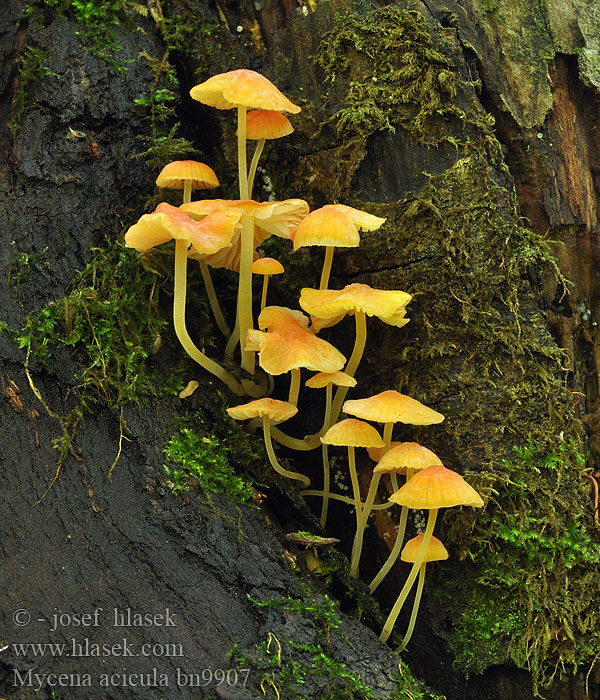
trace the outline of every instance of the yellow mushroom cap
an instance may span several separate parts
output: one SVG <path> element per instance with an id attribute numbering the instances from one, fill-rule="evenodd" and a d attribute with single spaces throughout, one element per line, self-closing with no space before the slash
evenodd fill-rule
<path id="1" fill-rule="evenodd" d="M 231 109 L 239 105 L 255 109 L 267 110 L 281 112 L 299 113 L 301 109 L 282 94 L 275 85 L 262 75 L 252 70 L 246 69 L 239 69 L 213 76 L 204 82 L 193 87 L 190 91 L 191 98 L 221 110 Z"/>
<path id="2" fill-rule="evenodd" d="M 476 507 L 483 507 L 483 501 L 477 492 L 465 481 L 461 475 L 441 465 L 432 465 L 423 470 L 418 472 L 405 484 L 388 499 L 394 503 L 414 509 L 435 509 L 466 505 Z"/>
<path id="3" fill-rule="evenodd" d="M 398 290 L 378 290 L 361 283 L 353 283 L 340 290 L 302 288 L 299 304 L 311 316 L 316 330 L 333 325 L 338 322 L 347 314 L 362 312 L 369 316 L 376 316 L 386 323 L 400 328 L 407 323 L 409 319 L 405 318 L 406 308 L 412 297 L 408 293 Z"/>
<path id="4" fill-rule="evenodd" d="M 412 398 L 393 390 L 388 390 L 368 398 L 346 401 L 343 405 L 342 410 L 347 413 L 363 419 L 386 423 L 393 422 L 399 422 L 417 425 L 427 425 L 441 423 L 444 419 L 443 415 Z"/>
<path id="5" fill-rule="evenodd" d="M 205 189 L 219 187 L 219 182 L 217 176 L 209 166 L 203 163 L 191 160 L 183 160 L 181 161 L 174 161 L 166 165 L 162 170 L 156 180 L 156 185 L 161 188 L 180 189 L 184 189 L 185 182 L 191 182 L 191 189 Z"/>
<path id="6" fill-rule="evenodd" d="M 435 464 L 442 465 L 441 461 L 434 452 L 416 442 L 402 442 L 393 446 L 382 456 L 374 470 L 375 473 L 383 473 L 404 472 L 408 469 L 419 470 L 424 469 Z"/>
<path id="7" fill-rule="evenodd" d="M 442 542 L 436 537 L 432 535 L 429 545 L 426 551 L 423 563 L 448 559 L 449 554 Z M 407 541 L 402 550 L 401 555 L 401 560 L 413 564 L 416 560 L 425 534 L 421 534 Z"/>
<path id="8" fill-rule="evenodd" d="M 271 275 L 282 274 L 285 270 L 282 264 L 274 258 L 266 257 L 262 257 L 257 259 L 252 263 L 251 270 L 253 274 L 262 275 Z"/>
<path id="9" fill-rule="evenodd" d="M 303 367 L 315 371 L 335 372 L 345 365 L 345 358 L 336 348 L 326 341 L 317 337 L 312 330 L 308 328 L 308 319 L 299 312 L 281 307 L 265 307 L 259 316 L 258 323 L 260 328 L 269 328 L 267 333 L 250 328 L 247 333 L 245 349 L 259 351 L 259 364 L 265 371 L 274 376 Z"/>
<path id="10" fill-rule="evenodd" d="M 279 112 L 266 110 L 255 110 L 248 113 L 246 119 L 246 139 L 251 140 L 275 139 L 290 135 L 294 130 L 292 125 L 287 117 Z"/>
<path id="11" fill-rule="evenodd" d="M 189 241 L 197 252 L 203 254 L 213 254 L 222 249 L 230 246 L 241 215 L 233 211 L 222 211 L 214 213 L 199 222 L 194 220 L 177 207 L 172 206 L 167 203 L 160 203 L 154 213 L 143 215 L 137 223 L 130 227 L 125 236 L 125 246 L 134 248 L 139 251 L 144 251 L 172 239 L 183 239 Z"/>
<path id="12" fill-rule="evenodd" d="M 335 204 L 337 205 L 326 205 L 312 212 L 305 219 L 293 235 L 294 250 L 304 246 L 313 246 L 311 245 L 342 247 L 357 247 L 360 243 L 359 230 L 373 231 L 380 227 L 386 220 L 345 205 Z"/>
<path id="13" fill-rule="evenodd" d="M 371 448 L 367 449 L 370 459 L 376 462 L 380 461 L 382 456 L 387 451 L 384 445 L 384 448 Z M 387 449 L 389 450 L 399 444 L 400 444 L 400 441 L 392 441 Z"/>
<path id="14" fill-rule="evenodd" d="M 282 422 L 287 420 L 297 413 L 298 408 L 292 404 L 287 402 L 269 398 L 262 398 L 248 403 L 229 408 L 227 409 L 227 413 L 236 420 L 244 420 L 257 417 L 262 417 L 266 416 L 274 422 Z"/>
<path id="15" fill-rule="evenodd" d="M 339 446 L 370 447 L 380 447 L 384 446 L 384 442 L 380 435 L 374 427 L 367 423 L 356 419 L 345 419 L 333 425 L 325 434 L 321 439 L 321 443 Z"/>
<path id="16" fill-rule="evenodd" d="M 342 371 L 337 371 L 331 373 L 321 372 L 314 375 L 305 382 L 305 385 L 310 388 L 323 388 L 330 384 L 340 386 L 354 387 L 357 383 L 353 377 Z"/>

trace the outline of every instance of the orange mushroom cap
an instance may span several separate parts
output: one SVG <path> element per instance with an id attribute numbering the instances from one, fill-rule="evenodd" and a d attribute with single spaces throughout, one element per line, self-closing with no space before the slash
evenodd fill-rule
<path id="1" fill-rule="evenodd" d="M 258 318 L 259 328 L 269 328 L 267 333 L 249 328 L 246 340 L 246 349 L 258 351 L 260 366 L 271 375 L 283 374 L 291 370 L 304 367 L 314 371 L 335 372 L 345 365 L 345 358 L 336 348 L 326 341 L 319 338 L 308 327 L 308 319 L 300 312 L 280 307 L 265 307 Z"/>
<path id="2" fill-rule="evenodd" d="M 256 259 L 252 264 L 251 269 L 253 274 L 262 275 L 275 275 L 284 273 L 285 269 L 281 263 L 274 258 L 266 257 L 262 257 Z"/>
<path id="3" fill-rule="evenodd" d="M 248 403 L 226 409 L 228 414 L 236 420 L 244 420 L 257 417 L 262 417 L 266 416 L 274 422 L 282 422 L 287 420 L 297 413 L 298 408 L 290 403 L 270 398 L 262 398 Z"/>
<path id="4" fill-rule="evenodd" d="M 424 469 L 435 464 L 442 464 L 440 460 L 434 452 L 416 442 L 401 442 L 391 447 L 380 459 L 377 465 L 374 469 L 374 473 L 392 473 L 397 472 L 404 473 L 406 469 L 419 470 Z"/>
<path id="5" fill-rule="evenodd" d="M 357 416 L 363 419 L 386 423 L 393 422 L 399 422 L 417 425 L 428 425 L 440 423 L 445 419 L 443 415 L 412 398 L 393 390 L 388 390 L 368 398 L 346 401 L 341 409 L 346 413 Z"/>
<path id="6" fill-rule="evenodd" d="M 405 484 L 388 499 L 394 503 L 414 509 L 435 509 L 466 505 L 476 507 L 483 507 L 483 501 L 478 493 L 465 481 L 461 475 L 441 465 L 432 465 L 423 470 L 418 472 Z"/>
<path id="7" fill-rule="evenodd" d="M 347 314 L 352 314 L 358 311 L 363 312 L 369 316 L 376 316 L 386 323 L 398 327 L 402 327 L 410 320 L 405 318 L 406 307 L 412 298 L 411 294 L 398 290 L 378 290 L 361 283 L 353 283 L 340 290 L 302 288 L 299 304 L 311 316 L 316 330 L 334 325 L 341 320 Z"/>
<path id="8" fill-rule="evenodd" d="M 125 236 L 125 246 L 134 248 L 139 251 L 144 251 L 172 239 L 183 239 L 189 241 L 198 254 L 212 254 L 231 245 L 235 230 L 241 216 L 240 212 L 230 211 L 217 211 L 199 222 L 192 219 L 180 209 L 167 203 L 160 203 L 153 213 L 142 216 L 139 221 L 128 229 Z"/>
<path id="9" fill-rule="evenodd" d="M 423 563 L 434 561 L 439 561 L 448 559 L 449 554 L 442 542 L 436 537 L 432 535 L 429 545 L 426 551 Z M 415 537 L 407 541 L 401 553 L 401 560 L 406 562 L 413 563 L 416 561 L 422 542 L 424 538 L 424 534 L 420 534 Z"/>
<path id="10" fill-rule="evenodd" d="M 277 139 L 291 134 L 294 130 L 292 125 L 288 118 L 279 112 L 266 110 L 255 110 L 248 113 L 246 117 L 246 137 L 248 140 Z"/>
<path id="11" fill-rule="evenodd" d="M 310 213 L 294 233 L 293 238 L 295 251 L 300 247 L 315 245 L 341 247 L 356 247 L 360 244 L 359 230 L 374 231 L 385 222 L 384 218 L 378 217 L 345 205 L 335 204 L 337 205 L 326 205 Z"/>
<path id="12" fill-rule="evenodd" d="M 182 160 L 180 161 L 174 161 L 166 165 L 161 171 L 156 180 L 156 185 L 161 188 L 178 189 L 184 189 L 185 182 L 191 182 L 191 189 L 206 189 L 218 187 L 219 183 L 217 176 L 209 166 L 203 163 L 191 160 Z"/>
<path id="13" fill-rule="evenodd" d="M 333 425 L 321 438 L 321 442 L 325 444 L 340 446 L 369 447 L 383 447 L 385 443 L 376 429 L 368 423 L 354 419 L 345 419 Z"/>
<path id="14" fill-rule="evenodd" d="M 213 76 L 204 82 L 195 86 L 190 90 L 190 94 L 193 99 L 222 110 L 231 109 L 239 105 L 251 108 L 271 111 L 297 113 L 302 109 L 294 104 L 279 91 L 277 87 L 261 74 L 249 69 L 239 69 Z"/>
<path id="15" fill-rule="evenodd" d="M 331 373 L 321 372 L 314 375 L 305 382 L 305 385 L 310 388 L 323 388 L 330 384 L 337 386 L 355 387 L 357 383 L 355 378 L 342 371 L 337 371 Z"/>

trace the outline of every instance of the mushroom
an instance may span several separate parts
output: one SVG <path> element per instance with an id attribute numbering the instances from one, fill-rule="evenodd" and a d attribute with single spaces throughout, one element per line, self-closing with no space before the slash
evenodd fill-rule
<path id="1" fill-rule="evenodd" d="M 439 509 L 463 505 L 482 507 L 483 502 L 479 494 L 465 481 L 461 475 L 441 465 L 432 465 L 414 475 L 411 480 L 392 495 L 389 500 L 396 504 L 415 509 L 428 509 L 429 514 L 422 542 L 408 577 L 384 625 L 380 638 L 382 642 L 387 641 L 400 611 L 409 593 L 423 563 L 432 535 Z"/>
<path id="2" fill-rule="evenodd" d="M 281 263 L 275 259 L 268 257 L 261 257 L 263 258 L 258 258 L 252 263 L 251 270 L 253 274 L 262 275 L 263 277 L 263 283 L 260 308 L 261 313 L 266 304 L 267 291 L 269 278 L 272 275 L 276 275 L 284 273 L 285 269 Z"/>
<path id="3" fill-rule="evenodd" d="M 389 390 L 364 399 L 346 401 L 343 406 L 343 412 L 363 419 L 385 423 L 383 435 L 385 446 L 390 446 L 394 422 L 400 422 L 418 425 L 428 425 L 442 422 L 445 418 L 442 414 L 429 408 L 420 402 L 394 390 Z M 375 470 L 371 480 L 361 520 L 354 541 L 351 565 L 351 575 L 358 577 L 358 570 L 362 548 L 363 538 L 369 515 L 379 484 L 382 472 Z M 392 474 L 393 487 L 397 488 L 396 475 Z"/>
<path id="4" fill-rule="evenodd" d="M 407 483 L 412 477 L 414 472 L 435 464 L 443 464 L 434 452 L 416 442 L 401 442 L 391 447 L 380 459 L 374 470 L 377 474 L 405 473 Z M 395 542 L 386 561 L 369 585 L 369 589 L 372 594 L 392 567 L 399 555 L 403 543 L 409 508 L 402 506 Z"/>
<path id="5" fill-rule="evenodd" d="M 219 186 L 218 178 L 212 169 L 206 164 L 191 160 L 184 160 L 170 162 L 162 169 L 156 180 L 156 185 L 162 188 L 183 190 L 183 203 L 190 203 L 192 190 L 214 188 Z M 230 330 L 226 322 L 216 295 L 210 272 L 205 262 L 200 258 L 199 265 L 212 312 L 219 329 L 227 339 L 230 335 Z"/>
<path id="6" fill-rule="evenodd" d="M 339 371 L 331 373 L 321 372 L 315 375 L 306 381 L 305 385 L 310 388 L 326 388 L 326 395 L 325 412 L 323 424 L 319 434 L 322 434 L 328 430 L 330 426 L 331 411 L 332 389 L 333 385 L 339 386 L 341 385 L 352 386 L 356 386 L 356 380 L 343 372 Z M 326 443 L 322 443 L 323 481 L 323 497 L 320 521 L 321 526 L 325 528 L 327 517 L 330 487 L 330 468 L 328 454 L 328 447 Z"/>
<path id="7" fill-rule="evenodd" d="M 238 167 L 240 200 L 247 200 L 249 196 L 246 156 L 246 117 L 247 107 L 280 112 L 298 113 L 301 109 L 285 97 L 267 78 L 252 70 L 240 69 L 213 76 L 206 81 L 193 87 L 189 92 L 192 98 L 210 106 L 224 110 L 237 108 L 238 120 L 237 140 L 238 144 Z M 245 339 L 247 330 L 253 327 L 252 300 L 251 266 L 253 255 L 253 223 L 251 218 L 244 214 L 241 221 L 242 228 L 240 273 L 237 311 L 240 329 L 240 338 Z M 241 367 L 251 374 L 254 370 L 254 354 L 242 348 Z"/>
<path id="8" fill-rule="evenodd" d="M 271 422 L 277 423 L 287 420 L 297 413 L 298 408 L 290 403 L 269 398 L 263 398 L 241 405 L 236 406 L 227 409 L 227 413 L 236 420 L 244 420 L 258 417 L 262 417 L 263 432 L 266 449 L 270 464 L 278 473 L 287 478 L 300 481 L 303 487 L 307 488 L 310 484 L 310 480 L 305 475 L 285 469 L 278 462 L 274 452 L 270 434 Z"/>
<path id="9" fill-rule="evenodd" d="M 255 110 L 248 113 L 246 119 L 246 140 L 255 140 L 258 142 L 254 152 L 248 176 L 248 184 L 249 196 L 251 198 L 257 166 L 266 141 L 281 138 L 290 134 L 294 131 L 289 119 L 279 112 L 266 110 Z"/>
<path id="10" fill-rule="evenodd" d="M 366 422 L 354 419 L 345 419 L 332 426 L 321 439 L 322 443 L 330 445 L 347 446 L 349 467 L 353 491 L 357 528 L 359 527 L 362 509 L 359 485 L 355 462 L 355 447 L 382 447 L 384 443 L 381 437 L 375 428 Z"/>
<path id="11" fill-rule="evenodd" d="M 165 203 L 160 203 L 154 213 L 143 215 L 137 223 L 130 227 L 125 236 L 125 245 L 143 251 L 175 238 L 175 255 L 173 317 L 175 332 L 180 342 L 188 354 L 205 369 L 221 380 L 237 395 L 244 395 L 245 391 L 233 376 L 217 363 L 210 359 L 194 344 L 187 331 L 185 320 L 186 284 L 188 251 L 189 245 L 200 254 L 210 254 L 230 245 L 237 224 L 241 213 L 233 211 L 217 211 L 198 223 L 178 208 Z"/>
<path id="12" fill-rule="evenodd" d="M 316 330 L 336 324 L 347 314 L 354 314 L 356 330 L 354 348 L 345 370 L 350 376 L 354 375 L 362 357 L 367 337 L 366 316 L 376 316 L 388 324 L 400 327 L 409 322 L 405 317 L 406 307 L 412 298 L 410 294 L 399 290 L 378 290 L 360 283 L 353 283 L 340 290 L 318 290 L 310 288 L 302 288 L 299 303 L 303 310 L 310 314 Z M 339 387 L 336 393 L 332 409 L 332 420 L 336 420 L 348 390 L 348 387 Z"/>
<path id="13" fill-rule="evenodd" d="M 442 542 L 432 534 L 431 539 L 423 558 L 419 571 L 419 577 L 416 591 L 408 627 L 404 638 L 400 646 L 397 651 L 400 652 L 406 647 L 412 635 L 414 628 L 421 598 L 425 577 L 427 563 L 433 561 L 440 561 L 448 559 L 448 553 Z M 420 534 L 408 541 L 403 549 L 401 553 L 401 560 L 410 563 L 414 563 L 416 559 L 423 542 L 424 535 Z"/>
<path id="14" fill-rule="evenodd" d="M 377 229 L 387 220 L 345 205 L 337 204 L 323 206 L 309 214 L 295 232 L 293 237 L 294 245 L 294 250 L 306 246 L 325 246 L 326 249 L 319 289 L 324 290 L 328 285 L 334 249 L 336 247 L 356 247 L 360 244 L 359 230 L 373 231 Z"/>

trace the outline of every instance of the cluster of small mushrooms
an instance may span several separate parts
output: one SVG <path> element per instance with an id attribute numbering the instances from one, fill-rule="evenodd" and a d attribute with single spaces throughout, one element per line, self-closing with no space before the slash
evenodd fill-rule
<path id="1" fill-rule="evenodd" d="M 406 646 L 414 628 L 427 562 L 448 558 L 446 548 L 432 535 L 438 509 L 461 505 L 483 506 L 482 498 L 457 473 L 444 467 L 434 452 L 414 442 L 392 443 L 393 425 L 398 422 L 419 425 L 439 424 L 445 416 L 393 389 L 368 398 L 345 401 L 348 390 L 356 386 L 355 374 L 365 348 L 367 333 L 366 317 L 376 316 L 383 322 L 400 328 L 407 323 L 406 308 L 412 296 L 404 291 L 375 289 L 356 282 L 336 291 L 328 288 L 334 248 L 359 246 L 359 231 L 373 231 L 384 225 L 384 219 L 342 204 L 326 205 L 312 212 L 304 199 L 258 202 L 251 199 L 257 167 L 266 139 L 277 139 L 294 131 L 285 114 L 301 111 L 268 80 L 255 71 L 240 69 L 217 75 L 191 89 L 192 98 L 220 110 L 237 109 L 239 200 L 205 199 L 191 202 L 191 190 L 218 187 L 218 178 L 209 166 L 193 161 L 175 161 L 164 167 L 157 180 L 158 187 L 184 190 L 180 208 L 161 202 L 152 213 L 144 215 L 126 232 L 125 243 L 141 252 L 175 239 L 175 256 L 173 315 L 176 335 L 190 357 L 224 383 L 237 396 L 248 396 L 252 401 L 227 409 L 232 418 L 262 426 L 268 459 L 278 473 L 302 484 L 300 495 L 321 497 L 321 525 L 325 529 L 330 499 L 346 501 L 356 509 L 356 529 L 351 558 L 351 575 L 358 577 L 364 532 L 371 510 L 401 505 L 397 537 L 387 560 L 369 584 L 374 592 L 399 556 L 413 566 L 380 635 L 385 642 L 415 581 L 419 579 L 409 626 L 399 650 Z M 266 304 L 268 278 L 285 270 L 277 260 L 257 256 L 260 244 L 272 234 L 293 241 L 294 251 L 305 245 L 326 247 L 319 289 L 303 288 L 298 302 L 303 311 Z M 241 358 L 240 380 L 197 347 L 187 330 L 185 314 L 188 259 L 197 259 L 216 324 L 226 339 L 225 360 L 232 363 L 238 346 Z M 296 415 L 302 367 L 317 373 L 305 382 L 308 388 L 325 388 L 324 420 L 319 433 L 301 439 L 289 436 L 276 426 Z M 295 450 L 311 450 L 321 447 L 323 463 L 323 490 L 309 490 L 309 477 L 281 467 L 275 454 L 273 440 Z M 230 269 L 239 275 L 236 323 L 231 331 L 216 297 L 209 267 Z M 331 492 L 328 446 L 346 446 L 353 498 Z M 316 333 L 341 321 L 347 315 L 354 315 L 356 330 L 353 350 L 349 360 Z M 366 447 L 376 464 L 365 501 L 361 496 L 355 462 L 355 447 Z M 409 508 L 429 510 L 425 532 L 403 545 Z M 269 398 L 275 376 L 290 372 L 288 402 Z M 255 329 L 252 293 L 252 274 L 264 275 L 260 312 Z M 393 493 L 387 504 L 375 504 L 381 477 L 388 475 Z M 247 140 L 258 141 L 248 171 L 246 153 Z M 384 424 L 382 436 L 368 421 Z M 255 372 L 255 357 L 265 374 Z M 338 421 L 341 412 L 354 417 Z M 405 484 L 399 488 L 399 477 L 405 476 Z"/>

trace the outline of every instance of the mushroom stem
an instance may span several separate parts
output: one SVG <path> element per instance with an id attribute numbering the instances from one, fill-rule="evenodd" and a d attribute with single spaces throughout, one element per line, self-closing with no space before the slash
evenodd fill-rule
<path id="1" fill-rule="evenodd" d="M 320 521 L 321 527 L 325 529 L 328 511 L 330 484 L 330 466 L 328 456 L 328 445 L 323 442 L 322 447 L 323 479 L 323 497 Z M 322 428 L 319 434 L 322 435 L 329 429 L 331 420 L 332 383 L 326 384 L 326 398 L 324 419 Z"/>
<path id="2" fill-rule="evenodd" d="M 262 290 L 260 310 L 262 311 L 265 308 L 266 304 L 267 292 L 269 279 L 269 275 L 264 275 Z"/>
<path id="3" fill-rule="evenodd" d="M 252 276 L 251 267 L 253 254 L 254 222 L 252 217 L 244 213 L 241 219 L 241 243 L 240 266 L 238 297 L 238 311 L 241 357 L 241 367 L 252 376 L 254 372 L 255 360 L 255 352 L 245 349 L 246 338 L 248 329 L 253 327 L 252 302 Z"/>
<path id="4" fill-rule="evenodd" d="M 319 289 L 322 290 L 327 289 L 329 280 L 330 273 L 331 269 L 334 250 L 334 246 L 326 246 L 325 254 L 321 276 Z"/>
<path id="5" fill-rule="evenodd" d="M 374 473 L 372 476 L 369 489 L 357 528 L 353 544 L 351 560 L 350 575 L 356 579 L 359 575 L 359 565 L 363 542 L 364 534 L 370 511 L 371 511 L 381 476 L 381 473 Z"/>
<path id="6" fill-rule="evenodd" d="M 252 193 L 254 181 L 258 163 L 262 153 L 265 143 L 266 139 L 260 139 L 257 143 L 253 156 L 248 176 L 248 189 L 249 195 L 248 199 L 252 197 Z"/>
<path id="7" fill-rule="evenodd" d="M 421 545 L 408 577 L 395 603 L 386 620 L 379 640 L 386 643 L 391 633 L 396 620 L 418 574 L 430 543 L 437 516 L 438 509 L 430 509 L 429 516 Z"/>
<path id="8" fill-rule="evenodd" d="M 226 338 L 230 337 L 231 333 L 223 314 L 219 303 L 216 294 L 208 266 L 203 260 L 199 260 L 200 269 L 206 290 L 210 306 L 214 317 L 218 327 L 221 332 Z"/>
<path id="9" fill-rule="evenodd" d="M 184 180 L 183 199 L 183 203 L 185 204 L 190 202 L 191 200 L 191 188 L 192 182 L 188 179 Z"/>
<path id="10" fill-rule="evenodd" d="M 246 146 L 246 118 L 247 108 L 243 105 L 237 105 L 238 125 L 237 135 L 238 157 L 238 167 L 239 187 L 240 199 L 245 200 L 249 199 L 249 193 L 247 167 Z"/>
<path id="11" fill-rule="evenodd" d="M 356 370 L 362 357 L 366 342 L 367 333 L 366 324 L 366 315 L 364 311 L 355 311 L 355 323 L 356 331 L 354 347 L 349 361 L 344 371 L 349 375 L 353 377 Z M 340 412 L 343 403 L 348 391 L 349 387 L 345 386 L 339 386 L 336 392 L 331 411 L 332 419 L 332 423 L 336 422 Z"/>
<path id="12" fill-rule="evenodd" d="M 295 438 L 287 435 L 277 428 L 274 427 L 272 431 L 272 437 L 281 444 L 291 449 L 298 451 L 310 451 L 315 449 L 320 445 L 319 434 L 307 436 L 303 439 Z"/>
<path id="13" fill-rule="evenodd" d="M 348 446 L 348 457 L 351 480 L 353 491 L 357 528 L 359 527 L 362 510 L 362 502 L 360 496 L 360 491 L 358 479 L 355 462 L 355 450 L 354 446 Z"/>
<path id="14" fill-rule="evenodd" d="M 236 312 L 236 318 L 234 328 L 226 344 L 224 355 L 226 361 L 231 362 L 233 361 L 235 350 L 239 342 L 240 338 L 239 325 L 239 320 Z"/>
<path id="15" fill-rule="evenodd" d="M 187 273 L 187 256 L 188 244 L 186 240 L 175 240 L 175 262 L 174 285 L 173 316 L 174 326 L 177 337 L 188 355 L 205 369 L 223 382 L 238 396 L 245 396 L 245 391 L 233 376 L 217 363 L 209 358 L 194 344 L 187 331 L 185 320 L 186 283 Z"/>
<path id="16" fill-rule="evenodd" d="M 355 504 L 354 499 L 340 494 L 329 492 L 328 497 L 331 499 L 341 501 L 351 505 Z M 298 493 L 301 497 L 308 496 L 323 497 L 326 492 L 319 490 L 305 490 Z M 372 510 L 385 510 L 390 508 L 393 504 L 391 501 L 387 503 L 374 505 Z"/>
<path id="17" fill-rule="evenodd" d="M 300 481 L 303 487 L 306 488 L 310 485 L 310 479 L 305 475 L 285 469 L 278 462 L 275 455 L 271 439 L 270 428 L 271 422 L 269 416 L 263 416 L 263 432 L 266 450 L 271 466 L 281 475 L 288 478 Z"/>
<path id="18" fill-rule="evenodd" d="M 299 368 L 295 368 L 291 370 L 291 376 L 289 393 L 288 402 L 293 405 L 297 407 L 300 385 L 301 374 Z"/>
<path id="19" fill-rule="evenodd" d="M 396 538 L 394 545 L 382 567 L 370 583 L 369 588 L 370 592 L 373 593 L 390 570 L 400 554 L 404 539 L 406 528 L 408 512 L 408 507 L 402 506 Z M 415 471 L 411 469 L 407 471 L 407 483 Z"/>
<path id="20" fill-rule="evenodd" d="M 413 633 L 418 611 L 423 589 L 425 577 L 427 562 L 424 561 L 420 567 L 418 583 L 408 627 L 405 635 L 400 645 L 397 650 L 398 653 L 402 652 L 406 647 Z"/>

